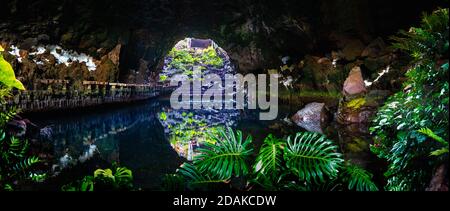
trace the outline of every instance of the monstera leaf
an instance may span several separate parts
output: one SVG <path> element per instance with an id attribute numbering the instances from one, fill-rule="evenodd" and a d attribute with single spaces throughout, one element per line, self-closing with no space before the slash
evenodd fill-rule
<path id="1" fill-rule="evenodd" d="M 251 154 L 252 150 L 249 146 L 252 140 L 252 136 L 248 136 L 244 139 L 242 132 L 238 130 L 234 131 L 230 128 L 225 129 L 218 129 L 217 134 L 208 133 L 209 138 L 216 144 L 205 143 L 205 148 L 199 150 L 200 154 L 194 157 L 194 165 L 197 166 L 199 171 L 203 173 L 207 172 L 212 176 L 217 177 L 220 179 L 225 180 L 229 179 L 233 176 L 237 177 L 248 174 L 249 170 L 246 161 Z"/>
<path id="2" fill-rule="evenodd" d="M 317 183 L 325 181 L 324 177 L 334 178 L 336 177 L 343 162 L 342 156 L 343 155 L 337 152 L 337 146 L 330 140 L 329 140 L 323 135 L 315 133 L 305 132 L 298 132 L 294 138 L 288 137 L 287 141 L 287 145 L 285 149 L 284 160 L 285 158 L 287 168 L 297 175 L 300 180 L 311 182 L 313 181 Z"/>
<path id="3" fill-rule="evenodd" d="M 258 155 L 256 159 L 256 163 L 254 166 L 254 173 L 256 173 L 257 177 L 262 177 L 277 178 L 283 169 L 283 154 L 285 145 L 285 141 L 277 138 L 271 134 L 266 137 Z"/>
<path id="4" fill-rule="evenodd" d="M 0 47 L 0 84 L 1 83 L 7 87 L 16 88 L 20 90 L 25 90 L 24 86 L 23 85 L 20 81 L 16 79 L 14 72 L 10 64 L 4 59 L 2 54 L 1 53 L 4 49 Z"/>

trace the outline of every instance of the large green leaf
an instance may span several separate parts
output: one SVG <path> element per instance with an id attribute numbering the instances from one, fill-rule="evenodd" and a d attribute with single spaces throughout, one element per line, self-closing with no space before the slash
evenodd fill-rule
<path id="1" fill-rule="evenodd" d="M 18 90 L 25 90 L 24 86 L 23 85 L 20 81 L 16 79 L 15 74 L 11 65 L 4 59 L 2 54 L 0 52 L 0 83 L 8 87 L 20 89 Z"/>
<path id="2" fill-rule="evenodd" d="M 343 174 L 344 178 L 344 182 L 345 180 L 348 184 L 348 190 L 365 191 L 376 191 L 380 190 L 378 188 L 372 180 L 373 175 L 364 169 L 360 167 L 355 165 L 350 164 L 346 166 Z"/>
<path id="3" fill-rule="evenodd" d="M 288 137 L 287 142 L 287 146 L 285 149 L 284 157 L 286 161 L 286 165 L 300 180 L 308 182 L 315 182 L 317 183 L 325 181 L 324 177 L 335 178 L 337 175 L 339 167 L 343 164 L 342 154 L 337 152 L 337 146 L 323 135 L 315 133 L 305 132 L 301 132 L 296 134 L 295 138 Z"/>
<path id="4" fill-rule="evenodd" d="M 253 168 L 258 178 L 260 177 L 277 178 L 283 170 L 283 152 L 285 144 L 285 141 L 277 138 L 271 134 L 265 138 L 264 142 L 256 159 L 255 164 Z"/>
<path id="5" fill-rule="evenodd" d="M 225 179 L 221 179 L 213 177 L 203 172 L 200 172 L 197 168 L 197 167 L 189 163 L 185 163 L 181 165 L 179 169 L 177 169 L 177 173 L 178 173 L 183 176 L 186 180 L 187 186 L 190 190 L 201 189 L 205 189 L 203 188 L 210 189 L 214 186 L 229 182 L 229 180 Z"/>
<path id="6" fill-rule="evenodd" d="M 216 144 L 205 143 L 205 148 L 199 150 L 200 154 L 194 157 L 194 165 L 196 165 L 201 172 L 207 173 L 214 177 L 225 180 L 230 179 L 233 175 L 237 177 L 248 174 L 248 168 L 246 160 L 251 153 L 253 149 L 247 149 L 252 140 L 251 136 L 246 137 L 245 141 L 243 141 L 243 136 L 241 131 L 234 132 L 231 128 L 220 129 L 215 133 L 208 133 L 208 137 L 213 140 L 211 142 Z"/>
<path id="7" fill-rule="evenodd" d="M 116 181 L 119 186 L 124 185 L 131 185 L 133 180 L 133 178 L 132 171 L 125 167 L 117 167 L 115 172 L 114 177 Z"/>

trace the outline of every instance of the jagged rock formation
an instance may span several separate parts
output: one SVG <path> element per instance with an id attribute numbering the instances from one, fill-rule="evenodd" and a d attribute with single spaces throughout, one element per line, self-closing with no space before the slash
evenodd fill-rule
<path id="1" fill-rule="evenodd" d="M 117 77 L 121 82 L 148 82 L 150 76 L 161 67 L 165 55 L 176 42 L 187 36 L 212 39 L 226 50 L 241 72 L 250 72 L 278 66 L 282 57 L 288 55 L 296 59 L 304 55 L 328 52 L 335 48 L 343 49 L 344 58 L 352 60 L 364 50 L 364 46 L 377 36 L 393 35 L 399 28 L 406 26 L 424 10 L 435 8 L 439 1 L 425 2 L 413 2 L 406 4 L 383 1 L 353 0 L 323 1 L 300 1 L 290 0 L 281 2 L 267 1 L 222 1 L 212 2 L 208 0 L 190 1 L 143 0 L 129 1 L 76 1 L 72 0 L 52 1 L 11 0 L 5 3 L 1 16 L 0 37 L 2 44 L 16 44 L 21 49 L 28 51 L 38 43 L 60 45 L 64 48 L 84 53 L 91 56 L 103 67 L 99 74 L 105 80 Z M 51 72 L 51 68 L 24 67 L 25 68 Z M 406 14 L 399 18 L 395 12 L 401 8 Z M 104 68 L 109 69 L 114 73 L 106 74 Z M 106 54 L 111 62 L 103 58 Z M 16 70 L 22 70 L 20 65 Z"/>

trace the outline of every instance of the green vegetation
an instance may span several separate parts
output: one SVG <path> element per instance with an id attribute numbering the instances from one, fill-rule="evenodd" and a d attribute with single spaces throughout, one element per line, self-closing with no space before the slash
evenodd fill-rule
<path id="1" fill-rule="evenodd" d="M 20 90 L 25 90 L 24 86 L 23 85 L 20 81 L 16 79 L 13 69 L 9 63 L 3 58 L 3 54 L 1 53 L 5 50 L 0 46 L 0 79 L 1 85 L 5 87 L 7 89 L 16 88 Z"/>
<path id="2" fill-rule="evenodd" d="M 357 98 L 350 101 L 346 104 L 346 107 L 352 109 L 352 110 L 356 110 L 360 108 L 362 108 L 360 107 L 366 104 L 366 99 L 363 97 L 360 98 Z"/>
<path id="3" fill-rule="evenodd" d="M 323 135 L 307 132 L 296 134 L 294 138 L 280 139 L 272 135 L 267 136 L 252 167 L 253 172 L 249 171 L 249 161 L 253 150 L 251 146 L 252 136 L 244 137 L 241 131 L 235 131 L 228 128 L 219 130 L 217 134 L 209 134 L 209 138 L 215 140 L 215 144 L 207 144 L 205 149 L 201 150 L 199 155 L 195 156 L 192 163 L 185 163 L 177 170 L 177 174 L 165 175 L 164 187 L 169 190 L 209 190 L 219 187 L 239 188 L 243 190 L 311 190 L 315 187 L 322 187 L 327 190 L 337 190 L 336 187 L 346 185 L 348 190 L 365 191 L 379 190 L 371 180 L 372 175 L 366 171 L 353 165 L 345 164 L 341 154 L 337 150 L 337 146 Z M 248 182 L 242 183 L 240 188 L 233 185 L 232 181 L 239 178 Z"/>
<path id="4" fill-rule="evenodd" d="M 20 140 L 15 137 L 10 136 L 4 132 L 6 123 L 10 121 L 18 112 L 16 108 L 8 106 L 4 106 L 7 99 L 11 96 L 11 92 L 14 87 L 20 90 L 25 89 L 21 82 L 16 79 L 14 72 L 10 64 L 4 60 L 2 53 L 4 49 L 0 45 L 0 115 L 0 190 L 13 190 L 15 185 L 23 180 L 41 181 L 45 178 L 45 174 L 36 173 L 34 168 L 41 160 L 35 156 L 30 156 L 28 152 L 29 144 L 27 140 Z"/>
<path id="5" fill-rule="evenodd" d="M 449 40 L 448 9 L 440 9 L 429 15 L 424 15 L 420 28 L 412 28 L 408 31 L 402 31 L 399 36 L 395 37 L 395 47 L 409 54 L 412 58 L 411 67 L 406 75 L 408 79 L 404 86 L 404 90 L 393 95 L 379 111 L 373 123 L 371 131 L 376 137 L 376 142 L 370 149 L 379 157 L 388 161 L 389 167 L 385 175 L 388 180 L 385 190 L 416 191 L 425 190 L 430 182 L 434 169 L 442 165 L 448 165 L 448 142 L 443 140 L 448 140 L 449 94 L 448 72 L 449 66 L 448 55 Z"/>
<path id="6" fill-rule="evenodd" d="M 220 67 L 223 66 L 223 60 L 217 54 L 216 50 L 211 46 L 202 51 L 200 59 L 197 61 L 202 64 L 216 67 Z"/>
<path id="7" fill-rule="evenodd" d="M 177 50 L 179 49 L 174 48 L 169 52 L 168 56 L 172 58 L 171 62 L 168 64 L 168 68 L 180 70 L 187 75 L 193 75 L 193 66 L 199 66 L 201 70 L 205 69 L 208 66 L 216 67 L 220 67 L 224 65 L 223 59 L 219 56 L 214 48 L 211 46 L 205 49 L 197 51 L 188 49 L 183 49 Z"/>
<path id="8" fill-rule="evenodd" d="M 217 134 L 209 133 L 209 138 L 213 140 L 214 144 L 206 142 L 205 147 L 199 150 L 200 154 L 195 157 L 194 164 L 201 172 L 208 172 L 213 178 L 217 178 L 221 180 L 227 179 L 233 176 L 239 177 L 239 176 L 248 174 L 249 170 L 246 162 L 246 158 L 251 155 L 252 149 L 248 148 L 252 140 L 251 136 L 247 136 L 245 140 L 243 140 L 243 136 L 241 131 L 234 132 L 229 127 L 227 131 L 220 129 Z M 221 147 L 214 147 L 219 146 Z"/>
<path id="9" fill-rule="evenodd" d="M 86 176 L 82 179 L 63 186 L 61 189 L 63 191 L 106 191 L 131 190 L 133 187 L 133 180 L 132 171 L 124 167 L 116 167 L 114 172 L 110 169 L 98 169 L 94 172 L 93 176 Z"/>
<path id="10" fill-rule="evenodd" d="M 338 99 L 342 97 L 342 94 L 339 92 L 324 91 L 310 90 L 291 90 L 291 91 L 284 89 L 280 89 L 279 92 L 279 97 L 282 99 L 289 99 L 290 95 L 292 95 L 292 97 L 311 98 L 319 98 L 334 99 Z"/>

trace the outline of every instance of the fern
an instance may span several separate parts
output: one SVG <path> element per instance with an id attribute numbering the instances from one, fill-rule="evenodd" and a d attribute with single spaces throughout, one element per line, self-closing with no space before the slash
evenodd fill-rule
<path id="1" fill-rule="evenodd" d="M 335 144 L 322 135 L 315 133 L 303 132 L 305 133 L 297 133 L 294 139 L 288 136 L 287 142 L 287 146 L 285 150 L 284 156 L 287 168 L 297 175 L 299 179 L 308 182 L 315 182 L 317 183 L 325 181 L 324 177 L 327 176 L 333 178 L 337 176 L 339 167 L 341 166 L 343 161 L 341 153 L 336 152 L 337 148 Z"/>
<path id="2" fill-rule="evenodd" d="M 348 184 L 348 190 L 365 191 L 377 191 L 379 190 L 372 180 L 373 175 L 367 171 L 363 169 L 358 166 L 350 164 L 347 164 L 345 167 L 343 175 L 344 175 L 344 179 Z"/>
<path id="3" fill-rule="evenodd" d="M 216 144 L 212 144 L 208 142 L 205 143 L 205 148 L 199 150 L 200 154 L 194 157 L 194 163 L 202 173 L 204 172 L 223 180 L 229 179 L 233 176 L 237 177 L 248 174 L 249 170 L 246 161 L 248 157 L 251 153 L 253 149 L 247 149 L 252 140 L 251 136 L 247 136 L 245 140 L 243 140 L 243 136 L 241 131 L 234 132 L 231 128 L 227 128 L 227 130 L 222 129 L 218 129 L 217 133 L 208 133 L 208 137 Z"/>
<path id="4" fill-rule="evenodd" d="M 13 170 L 17 173 L 24 173 L 28 170 L 34 165 L 40 162 L 40 160 L 38 157 L 34 156 L 26 158 L 21 161 L 17 163 L 13 166 Z"/>
<path id="5" fill-rule="evenodd" d="M 439 156 L 443 155 L 448 154 L 449 150 L 449 143 L 446 141 L 441 137 L 435 134 L 431 129 L 427 128 L 422 128 L 417 131 L 429 137 L 443 145 L 444 145 L 443 147 L 437 150 L 432 151 L 430 154 L 430 156 Z"/>

